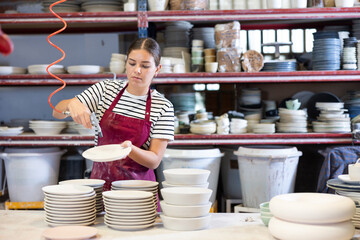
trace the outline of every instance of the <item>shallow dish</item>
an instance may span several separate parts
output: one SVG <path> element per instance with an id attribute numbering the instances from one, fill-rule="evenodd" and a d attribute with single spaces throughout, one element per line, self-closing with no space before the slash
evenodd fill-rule
<path id="1" fill-rule="evenodd" d="M 211 189 L 192 187 L 173 187 L 171 188 L 165 188 L 161 189 L 161 193 L 164 199 L 164 200 L 167 204 L 191 206 L 198 205 L 208 204 L 212 191 Z"/>
<path id="2" fill-rule="evenodd" d="M 160 205 L 163 212 L 166 216 L 173 217 L 193 218 L 198 217 L 202 217 L 208 215 L 211 207 L 211 202 L 207 202 L 209 203 L 203 205 L 189 206 L 180 206 L 168 204 L 164 201 L 160 201 Z"/>
<path id="3" fill-rule="evenodd" d="M 176 168 L 172 169 L 167 169 L 163 171 L 163 172 L 165 179 L 168 184 L 181 185 L 196 185 L 205 184 L 207 181 L 210 174 L 209 170 L 202 169 L 184 168 Z"/>
<path id="4" fill-rule="evenodd" d="M 343 174 L 345 175 L 339 175 L 338 178 L 339 179 L 344 182 L 348 184 L 359 185 L 360 185 L 360 181 L 358 180 L 351 180 L 348 174 Z"/>
<path id="5" fill-rule="evenodd" d="M 97 162 L 102 162 L 113 161 L 121 159 L 126 157 L 131 151 L 131 147 L 124 148 L 118 144 L 108 144 L 110 145 L 106 145 L 98 146 L 88 149 L 82 153 L 82 156 L 87 159 Z"/>
<path id="6" fill-rule="evenodd" d="M 208 188 L 209 184 L 209 182 L 204 183 L 206 184 L 192 185 L 178 185 L 170 184 L 165 181 L 164 182 L 163 180 L 162 185 L 164 188 L 171 187 L 193 187 Z"/>
<path id="7" fill-rule="evenodd" d="M 56 240 L 72 240 L 89 239 L 97 235 L 98 230 L 97 229 L 93 227 L 81 226 L 62 226 L 60 227 L 49 228 L 43 231 L 42 236 L 47 239 Z"/>
<path id="8" fill-rule="evenodd" d="M 191 218 L 182 218 L 170 217 L 163 214 L 159 216 L 161 217 L 161 218 L 165 228 L 172 230 L 183 231 L 192 231 L 204 229 L 208 227 L 210 223 L 211 215 L 203 216 L 205 217 Z"/>

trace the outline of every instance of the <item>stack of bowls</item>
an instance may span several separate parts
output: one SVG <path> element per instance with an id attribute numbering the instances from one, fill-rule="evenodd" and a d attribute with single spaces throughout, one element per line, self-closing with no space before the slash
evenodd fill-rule
<path id="1" fill-rule="evenodd" d="M 153 194 L 153 201 L 156 208 L 158 203 L 157 197 L 159 183 L 158 182 L 143 180 L 118 180 L 120 181 L 116 181 L 112 182 L 111 190 L 125 190 L 144 191 L 149 192 Z"/>
<path id="2" fill-rule="evenodd" d="M 109 191 L 103 192 L 103 197 L 105 208 L 105 214 L 104 221 L 107 226 L 114 229 L 121 230 L 133 230 L 142 229 L 150 227 L 154 225 L 157 214 L 156 209 L 154 205 L 153 195 L 149 192 L 141 191 L 137 191 L 121 190 L 119 191 Z"/>
<path id="3" fill-rule="evenodd" d="M 22 133 L 23 133 L 23 127 L 13 127 L 1 126 L 0 129 L 0 136 L 16 136 Z"/>
<path id="4" fill-rule="evenodd" d="M 162 185 L 164 188 L 169 187 L 196 187 L 207 188 L 209 184 L 208 180 L 210 173 L 210 171 L 205 169 L 187 168 L 175 168 L 171 169 L 167 169 L 163 171 L 165 181 L 162 182 Z"/>
<path id="5" fill-rule="evenodd" d="M 211 207 L 211 202 L 209 202 L 210 197 L 212 193 L 212 190 L 206 188 L 188 187 L 172 187 L 170 188 L 165 188 L 161 189 L 161 193 L 164 199 L 165 200 L 160 202 L 163 212 L 160 216 L 163 222 L 165 228 L 173 230 L 186 231 L 190 231 L 203 229 L 208 227 L 210 223 L 210 216 L 209 211 Z"/>
<path id="6" fill-rule="evenodd" d="M 351 38 L 347 38 L 343 39 L 342 59 L 342 69 L 345 70 L 357 70 L 357 60 L 356 53 L 357 41 L 356 37 L 349 37 Z"/>
<path id="7" fill-rule="evenodd" d="M 355 213 L 355 204 L 351 199 L 346 197 L 332 194 L 314 193 L 292 193 L 275 196 L 271 199 L 269 205 L 271 213 L 274 215 L 269 222 L 269 232 L 277 239 L 288 239 L 299 240 L 304 239 L 313 240 L 328 240 L 351 239 L 355 232 L 355 228 L 350 220 Z"/>
<path id="8" fill-rule="evenodd" d="M 244 117 L 247 122 L 247 132 L 253 132 L 254 129 L 256 125 L 260 123 L 261 117 L 261 113 L 247 113 L 245 117 Z"/>
<path id="9" fill-rule="evenodd" d="M 126 56 L 127 55 L 116 53 L 112 53 L 112 54 L 109 66 L 110 70 L 110 72 L 116 73 L 117 74 L 121 74 L 125 72 Z"/>
<path id="10" fill-rule="evenodd" d="M 273 216 L 273 215 L 270 211 L 269 206 L 269 202 L 264 202 L 259 205 L 260 209 L 260 213 L 261 219 L 265 225 L 266 226 L 268 226 L 270 220 Z"/>
<path id="11" fill-rule="evenodd" d="M 48 225 L 52 226 L 71 225 L 89 225 L 93 224 L 96 218 L 95 200 L 96 194 L 93 188 L 88 186 L 84 186 L 68 184 L 69 185 L 52 185 L 46 186 L 42 188 L 43 192 L 45 195 L 44 201 L 45 217 L 45 221 Z"/>
<path id="12" fill-rule="evenodd" d="M 237 134 L 246 133 L 247 131 L 248 121 L 244 119 L 236 118 L 232 118 L 230 124 L 230 132 L 233 134 Z"/>
<path id="13" fill-rule="evenodd" d="M 315 107 L 320 110 L 320 114 L 317 118 L 317 121 L 312 122 L 314 132 L 334 132 L 332 133 L 341 132 L 351 132 L 351 126 L 349 114 L 345 114 L 346 109 L 344 109 L 344 102 L 316 102 Z"/>
<path id="14" fill-rule="evenodd" d="M 254 133 L 263 134 L 270 134 L 275 133 L 275 124 L 271 123 L 257 123 L 259 124 L 255 124 L 252 130 L 253 130 Z"/>
<path id="15" fill-rule="evenodd" d="M 36 65 L 29 65 L 27 69 L 28 69 L 29 74 L 48 74 L 46 70 L 49 65 L 45 64 L 38 64 Z M 63 65 L 54 65 L 49 68 L 49 71 L 54 74 L 61 74 L 66 73 L 65 69 Z"/>
<path id="16" fill-rule="evenodd" d="M 67 122 L 63 121 L 56 121 L 34 120 L 30 120 L 29 123 L 29 127 L 34 131 L 36 135 L 53 135 L 60 134 L 61 131 L 67 126 Z"/>
<path id="17" fill-rule="evenodd" d="M 68 180 L 59 182 L 59 185 L 72 184 L 77 185 L 88 186 L 93 188 L 96 194 L 96 213 L 98 214 L 102 212 L 103 210 L 103 200 L 102 198 L 103 186 L 105 182 L 104 180 L 98 179 L 71 179 L 73 180 Z"/>
<path id="18" fill-rule="evenodd" d="M 209 120 L 195 120 L 190 123 L 190 132 L 196 134 L 212 134 L 216 132 L 216 125 L 215 121 Z"/>
<path id="19" fill-rule="evenodd" d="M 218 63 L 216 61 L 216 52 L 215 48 L 206 48 L 208 49 L 204 49 L 205 59 L 205 70 L 206 72 L 210 72 L 214 73 L 217 72 L 218 67 Z"/>
<path id="20" fill-rule="evenodd" d="M 95 130 L 94 126 L 92 129 L 85 128 L 84 126 L 73 121 L 72 122 L 68 122 L 67 125 L 68 129 L 70 129 L 70 132 L 74 132 L 71 130 L 73 130 L 81 135 L 95 135 Z"/>
<path id="21" fill-rule="evenodd" d="M 195 39 L 193 40 L 192 41 L 191 55 L 192 71 L 194 72 L 198 72 L 203 71 L 204 65 L 204 59 L 203 54 L 204 50 L 203 45 L 204 47 L 204 42 L 203 40 Z"/>
<path id="22" fill-rule="evenodd" d="M 307 131 L 307 113 L 306 109 L 294 110 L 283 108 L 279 108 L 279 111 L 280 121 L 276 123 L 277 132 L 287 133 L 306 133 Z"/>
<path id="23" fill-rule="evenodd" d="M 82 1 L 81 8 L 86 12 L 105 12 L 122 11 L 123 9 L 123 1 L 121 0 L 88 0 L 86 1 Z"/>

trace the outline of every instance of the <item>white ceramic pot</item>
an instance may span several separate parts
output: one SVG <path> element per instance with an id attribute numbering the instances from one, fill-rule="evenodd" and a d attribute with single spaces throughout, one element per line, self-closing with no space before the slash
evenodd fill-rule
<path id="1" fill-rule="evenodd" d="M 183 231 L 192 231 L 204 229 L 208 227 L 210 223 L 210 219 L 211 215 L 203 216 L 205 217 L 193 218 L 179 218 L 171 217 L 164 215 L 160 215 L 161 218 L 163 222 L 165 228 L 172 230 Z"/>
<path id="2" fill-rule="evenodd" d="M 160 205 L 163 212 L 166 216 L 172 217 L 193 218 L 198 217 L 202 217 L 208 215 L 211 208 L 211 202 L 207 202 L 209 203 L 203 205 L 189 206 L 180 206 L 168 204 L 164 201 L 160 201 Z"/>
<path id="3" fill-rule="evenodd" d="M 166 204 L 190 206 L 207 204 L 209 201 L 210 197 L 212 193 L 212 190 L 204 188 L 188 187 L 173 187 L 171 188 L 165 188 L 161 189 L 161 193 Z"/>
<path id="4" fill-rule="evenodd" d="M 210 171 L 205 169 L 183 168 L 175 168 L 173 169 L 167 169 L 163 171 L 165 179 L 168 184 L 179 185 L 196 185 L 205 184 L 207 181 L 210 174 Z"/>

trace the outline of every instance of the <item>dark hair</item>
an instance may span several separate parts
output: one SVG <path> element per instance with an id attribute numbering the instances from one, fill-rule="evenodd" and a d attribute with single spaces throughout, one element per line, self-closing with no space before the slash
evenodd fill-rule
<path id="1" fill-rule="evenodd" d="M 140 39 L 136 39 L 130 46 L 127 53 L 127 58 L 131 52 L 131 51 L 136 50 L 143 49 L 150 53 L 153 56 L 156 67 L 157 66 L 160 64 L 161 52 L 160 46 L 158 44 L 154 39 L 150 38 L 138 38 Z"/>

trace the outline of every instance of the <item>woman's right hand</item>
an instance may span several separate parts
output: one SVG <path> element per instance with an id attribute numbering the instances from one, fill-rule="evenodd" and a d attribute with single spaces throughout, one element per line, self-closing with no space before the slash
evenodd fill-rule
<path id="1" fill-rule="evenodd" d="M 76 98 L 74 98 L 70 100 L 67 107 L 69 111 L 71 116 L 75 122 L 80 124 L 87 128 L 92 129 L 92 125 L 90 119 L 90 110 L 82 103 Z"/>

